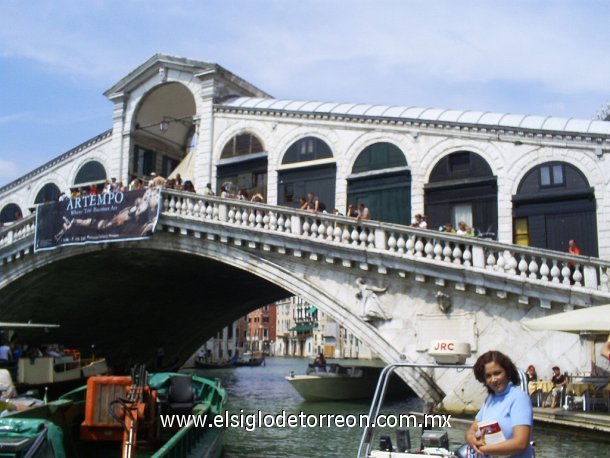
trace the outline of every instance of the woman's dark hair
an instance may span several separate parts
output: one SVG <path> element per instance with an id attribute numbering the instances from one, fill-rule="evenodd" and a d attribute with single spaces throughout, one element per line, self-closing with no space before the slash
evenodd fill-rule
<path id="1" fill-rule="evenodd" d="M 517 368 L 509 357 L 498 351 L 488 351 L 478 358 L 473 368 L 475 377 L 477 380 L 486 386 L 489 393 L 493 393 L 494 391 L 486 385 L 485 376 L 485 365 L 489 363 L 494 362 L 502 367 L 507 373 L 508 379 L 516 386 L 520 386 L 520 377 Z"/>

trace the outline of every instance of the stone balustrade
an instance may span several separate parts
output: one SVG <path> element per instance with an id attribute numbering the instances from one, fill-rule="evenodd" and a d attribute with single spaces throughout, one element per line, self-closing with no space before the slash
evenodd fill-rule
<path id="1" fill-rule="evenodd" d="M 366 220 L 356 222 L 354 218 L 297 210 L 291 208 L 195 194 L 171 190 L 163 190 L 162 215 L 215 224 L 225 224 L 255 232 L 289 236 L 322 244 L 381 254 L 393 258 L 402 258 L 429 264 L 465 269 L 470 271 L 523 280 L 543 285 L 579 288 L 590 291 L 609 292 L 609 276 L 610 263 L 599 259 L 546 250 L 501 243 L 481 238 L 460 236 L 441 232 Z M 33 215 L 0 229 L 0 252 L 4 252 L 2 259 L 11 259 L 10 246 L 29 237 L 33 238 L 35 231 L 35 218 Z"/>
<path id="2" fill-rule="evenodd" d="M 610 263 L 599 259 L 540 249 L 501 243 L 476 237 L 467 237 L 431 230 L 426 230 L 367 220 L 357 222 L 352 218 L 298 210 L 290 208 L 172 191 L 163 191 L 163 214 L 175 215 L 194 220 L 227 223 L 234 226 L 259 231 L 293 235 L 320 243 L 376 252 L 395 257 L 439 263 L 449 266 L 460 266 L 470 270 L 523 279 L 552 286 L 559 285 L 608 292 Z"/>

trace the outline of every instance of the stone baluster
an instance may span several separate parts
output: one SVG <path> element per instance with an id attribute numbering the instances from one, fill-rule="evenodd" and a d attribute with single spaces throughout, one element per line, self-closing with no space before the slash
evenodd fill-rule
<path id="1" fill-rule="evenodd" d="M 600 269 L 600 287 L 601 291 L 608 292 L 609 290 L 609 281 L 608 268 L 602 267 Z"/>
<path id="2" fill-rule="evenodd" d="M 351 238 L 350 232 L 347 225 L 344 226 L 341 236 L 341 243 L 345 244 L 349 244 L 350 242 L 350 236 Z"/>
<path id="3" fill-rule="evenodd" d="M 400 234 L 397 240 L 396 245 L 397 250 L 400 255 L 404 255 L 407 251 L 408 237 L 406 240 L 404 234 Z M 413 246 L 411 246 L 410 250 L 412 251 L 413 250 Z"/>
<path id="4" fill-rule="evenodd" d="M 326 231 L 326 240 L 331 241 L 333 241 L 335 233 L 335 229 L 339 229 L 334 227 L 333 226 L 332 224 L 328 224 Z"/>
<path id="5" fill-rule="evenodd" d="M 427 239 L 424 249 L 425 255 L 426 253 L 426 258 L 431 259 L 433 258 L 434 247 L 431 240 L 429 239 Z"/>
<path id="6" fill-rule="evenodd" d="M 187 215 L 188 211 L 188 207 L 187 198 L 182 198 L 182 202 L 180 208 L 180 214 L 185 215 Z"/>
<path id="7" fill-rule="evenodd" d="M 162 211 L 164 212 L 168 212 L 169 208 L 169 198 L 168 194 L 164 194 L 163 205 Z"/>
<path id="8" fill-rule="evenodd" d="M 235 223 L 236 212 L 234 207 L 231 207 L 228 213 L 228 221 L 231 223 Z"/>
<path id="9" fill-rule="evenodd" d="M 269 230 L 270 228 L 270 223 L 272 212 L 265 212 L 264 216 L 263 217 L 263 228 Z"/>
<path id="10" fill-rule="evenodd" d="M 571 283 L 571 272 L 569 266 L 565 263 L 561 270 L 561 272 L 563 279 L 562 283 L 565 285 L 570 285 Z"/>
<path id="11" fill-rule="evenodd" d="M 405 253 L 408 257 L 412 257 L 414 256 L 415 244 L 415 236 L 411 235 L 413 236 L 408 236 L 405 247 L 406 249 L 406 253 Z M 402 238 L 402 233 L 401 236 Z"/>
<path id="12" fill-rule="evenodd" d="M 517 271 L 518 263 L 516 257 L 511 253 L 507 250 L 506 253 L 507 253 L 509 258 L 507 264 L 508 269 L 508 273 L 512 275 L 516 275 Z"/>
<path id="13" fill-rule="evenodd" d="M 551 275 L 553 284 L 554 283 L 559 283 L 560 281 L 560 270 L 558 266 L 558 261 L 555 259 L 552 260 L 553 265 L 551 269 Z"/>
<path id="14" fill-rule="evenodd" d="M 449 263 L 451 262 L 451 258 L 452 252 L 451 246 L 449 241 L 445 241 L 445 245 L 443 249 L 443 256 L 444 256 L 443 260 L 444 262 Z"/>
<path id="15" fill-rule="evenodd" d="M 528 266 L 528 269 L 530 273 L 529 276 L 530 279 L 537 279 L 538 277 L 539 266 L 538 265 L 535 258 L 533 256 Z"/>
<path id="16" fill-rule="evenodd" d="M 352 240 L 351 244 L 354 246 L 357 246 L 358 244 L 359 238 L 359 234 L 355 225 L 354 227 L 350 235 L 351 235 L 351 240 Z"/>
<path id="17" fill-rule="evenodd" d="M 310 233 L 311 238 L 316 238 L 318 234 L 318 225 L 316 220 L 314 219 L 313 219 L 311 224 Z"/>
<path id="18" fill-rule="evenodd" d="M 324 220 L 321 220 L 319 225 L 318 226 L 318 239 L 323 239 L 326 233 L 326 225 Z"/>
<path id="19" fill-rule="evenodd" d="M 459 265 L 463 264 L 462 263 L 462 257 L 463 253 L 459 244 L 456 243 L 452 253 L 453 259 L 453 263 Z"/>
<path id="20" fill-rule="evenodd" d="M 545 281 L 549 281 L 550 268 L 549 267 L 546 258 L 542 258 L 541 262 L 540 271 L 541 279 Z"/>
<path id="21" fill-rule="evenodd" d="M 470 245 L 465 245 L 465 248 L 462 256 L 463 260 L 463 264 L 468 267 L 472 266 L 472 253 L 470 249 Z"/>
<path id="22" fill-rule="evenodd" d="M 174 195 L 171 195 L 171 198 L 169 204 L 168 212 L 171 213 L 175 213 L 176 211 L 176 200 Z"/>
<path id="23" fill-rule="evenodd" d="M 496 270 L 497 268 L 496 262 L 496 258 L 494 255 L 494 251 L 490 248 L 489 253 L 489 254 L 486 260 L 486 269 L 489 270 Z"/>
<path id="24" fill-rule="evenodd" d="M 578 287 L 582 286 L 583 275 L 581 271 L 582 268 L 580 264 L 576 264 L 574 268 L 573 278 L 574 282 L 574 286 L 578 286 Z"/>
<path id="25" fill-rule="evenodd" d="M 390 236 L 387 241 L 388 249 L 388 251 L 392 252 L 396 252 L 397 244 L 397 240 L 394 233 L 392 232 L 391 231 Z"/>
<path id="26" fill-rule="evenodd" d="M 520 272 L 520 276 L 523 277 L 527 277 L 528 264 L 526 260 L 524 255 L 520 255 L 520 260 L 518 264 L 518 268 Z"/>
<path id="27" fill-rule="evenodd" d="M 373 229 L 369 229 L 368 232 L 367 243 L 368 248 L 375 248 L 375 234 Z"/>
<path id="28" fill-rule="evenodd" d="M 363 227 L 361 232 L 359 236 L 360 246 L 365 247 L 368 239 L 367 233 L 367 229 Z"/>
<path id="29" fill-rule="evenodd" d="M 414 252 L 415 257 L 422 257 L 423 255 L 424 249 L 424 245 L 421 239 L 421 238 L 418 237 L 416 240 L 415 245 L 415 254 Z"/>
<path id="30" fill-rule="evenodd" d="M 275 212 L 273 212 L 273 211 L 269 213 L 269 228 L 271 231 L 275 231 L 276 230 L 278 221 Z"/>
<path id="31" fill-rule="evenodd" d="M 250 228 L 251 227 L 255 227 L 256 225 L 256 218 L 257 220 L 256 212 L 257 214 L 256 210 L 251 210 L 251 211 L 248 218 Z M 260 227 L 259 225 L 258 227 Z"/>
<path id="32" fill-rule="evenodd" d="M 291 231 L 291 226 L 292 222 L 290 217 L 288 216 L 285 218 L 284 227 L 285 232 L 290 233 Z"/>
<path id="33" fill-rule="evenodd" d="M 341 243 L 342 239 L 343 231 L 341 228 L 340 224 L 337 224 L 334 229 L 333 234 L 333 241 L 337 243 Z"/>
<path id="34" fill-rule="evenodd" d="M 309 222 L 309 219 L 305 217 L 303 217 L 304 222 L 303 223 L 302 228 L 303 232 L 302 232 L 305 237 L 309 236 L 311 226 Z"/>
<path id="35" fill-rule="evenodd" d="M 255 221 L 257 229 L 258 228 L 263 228 L 264 219 L 262 211 L 256 211 Z"/>
<path id="36" fill-rule="evenodd" d="M 438 261 L 442 261 L 443 247 L 440 239 L 436 239 L 434 243 L 434 251 L 433 249 L 434 255 L 434 259 Z"/>
<path id="37" fill-rule="evenodd" d="M 278 232 L 282 232 L 284 231 L 284 227 L 285 221 L 283 214 L 280 213 L 277 222 L 277 230 Z"/>

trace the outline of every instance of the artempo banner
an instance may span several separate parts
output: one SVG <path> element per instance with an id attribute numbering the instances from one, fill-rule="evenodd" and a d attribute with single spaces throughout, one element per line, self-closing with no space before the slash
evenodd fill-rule
<path id="1" fill-rule="evenodd" d="M 150 189 L 127 192 L 110 192 L 74 198 L 37 207 L 36 218 L 35 251 L 51 250 L 64 245 L 79 245 L 93 243 L 103 243 L 150 238 L 155 230 L 160 209 L 160 189 Z"/>

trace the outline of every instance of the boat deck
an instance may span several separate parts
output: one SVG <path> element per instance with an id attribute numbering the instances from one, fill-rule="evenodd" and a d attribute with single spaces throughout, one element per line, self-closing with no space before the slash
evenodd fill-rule
<path id="1" fill-rule="evenodd" d="M 556 409 L 546 408 L 534 407 L 534 420 L 541 423 L 565 426 L 573 428 L 575 427 L 591 431 L 610 432 L 610 412 L 585 412 L 577 410 L 565 410 L 562 408 L 554 408 Z"/>

